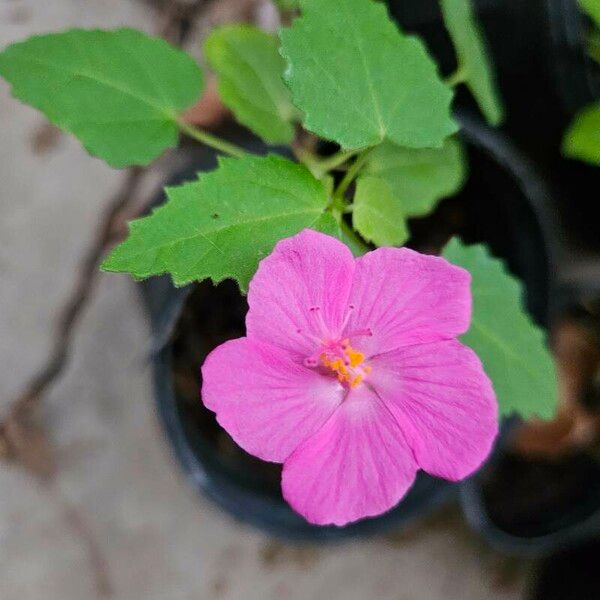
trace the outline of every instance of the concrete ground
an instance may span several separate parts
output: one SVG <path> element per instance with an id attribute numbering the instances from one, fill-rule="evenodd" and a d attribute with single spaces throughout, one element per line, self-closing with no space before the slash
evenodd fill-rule
<path id="1" fill-rule="evenodd" d="M 42 418 L 58 454 L 57 485 L 48 489 L 18 467 L 0 466 L 0 600 L 79 600 L 109 597 L 119 600 L 289 599 L 508 600 L 520 598 L 527 579 L 528 566 L 495 555 L 468 532 L 459 514 L 451 509 L 410 530 L 384 538 L 325 547 L 295 546 L 281 543 L 233 520 L 190 491 L 178 471 L 155 417 L 149 373 L 144 363 L 149 331 L 133 284 L 125 276 L 104 276 L 77 332 L 71 364 L 43 403 Z M 93 235 L 101 212 L 124 176 L 85 154 L 76 141 L 49 128 L 40 114 L 10 98 L 7 85 L 0 83 L 0 409 L 2 413 L 31 373 L 42 363 L 52 341 L 54 316 L 71 288 L 80 255 Z M 155 14 L 137 0 L 0 0 L 0 47 L 36 32 L 79 26 L 107 27 L 126 24 L 149 31 L 155 27 Z"/>

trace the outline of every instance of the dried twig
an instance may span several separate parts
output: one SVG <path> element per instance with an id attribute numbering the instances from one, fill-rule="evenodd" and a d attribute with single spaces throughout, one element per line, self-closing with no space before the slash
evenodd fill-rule
<path id="1" fill-rule="evenodd" d="M 93 244 L 89 248 L 80 265 L 74 288 L 59 316 L 53 345 L 46 363 L 33 377 L 13 402 L 4 420 L 0 426 L 0 438 L 4 440 L 3 451 L 6 457 L 16 457 L 19 453 L 20 440 L 14 437 L 21 437 L 21 425 L 28 427 L 27 421 L 30 413 L 39 402 L 43 395 L 64 369 L 68 360 L 71 343 L 76 326 L 98 279 L 98 264 L 113 236 L 115 221 L 132 199 L 141 180 L 142 169 L 136 167 L 129 170 L 122 185 L 108 206 Z"/>
<path id="2" fill-rule="evenodd" d="M 111 598 L 114 594 L 114 589 L 109 574 L 108 564 L 106 558 L 83 513 L 74 505 L 63 497 L 61 493 L 53 486 L 50 490 L 53 494 L 55 501 L 61 509 L 64 522 L 66 526 L 82 543 L 85 547 L 92 574 L 94 578 L 94 586 L 96 591 L 96 595 L 101 598 Z"/>

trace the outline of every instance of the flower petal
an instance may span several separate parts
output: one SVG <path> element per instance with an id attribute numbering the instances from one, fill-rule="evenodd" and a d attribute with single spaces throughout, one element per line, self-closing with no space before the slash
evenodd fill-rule
<path id="1" fill-rule="evenodd" d="M 470 274 L 465 270 L 451 264 L 441 257 L 420 254 L 407 248 L 380 248 L 357 259 L 350 301 L 355 307 L 347 328 L 348 332 L 369 328 L 373 335 L 369 338 L 362 338 L 355 343 L 366 356 L 376 354 L 412 344 L 452 338 L 465 332 L 469 327 L 471 311 Z"/>
<path id="2" fill-rule="evenodd" d="M 478 468 L 488 455 L 498 430 L 497 404 L 492 386 L 476 354 L 469 348 L 454 339 L 402 348 L 379 356 L 372 361 L 372 372 L 369 380 L 379 396 L 394 415 L 405 434 L 420 468 L 433 475 L 456 481 L 469 475 Z"/>
<path id="3" fill-rule="evenodd" d="M 207 358 L 202 368 L 202 398 L 205 406 L 216 413 L 218 422 L 244 450 L 262 459 L 275 462 L 283 462 L 298 445 L 321 427 L 343 399 L 343 389 L 334 378 L 321 375 L 296 362 L 285 350 L 248 338 L 240 338 L 226 342 L 215 349 Z"/>
<path id="4" fill-rule="evenodd" d="M 282 479 L 283 495 L 290 505 L 310 522 L 321 525 L 330 524 L 343 525 L 362 518 L 383 513 L 398 503 L 413 483 L 417 469 L 411 452 L 400 429 L 391 414 L 371 390 L 363 385 L 350 393 L 346 399 L 319 431 L 300 445 L 284 464 Z"/>
<path id="5" fill-rule="evenodd" d="M 262 260 L 256 274 L 250 283 L 248 296 L 249 310 L 246 321 L 248 335 L 303 355 L 310 355 L 315 349 L 314 337 L 321 338 L 326 334 L 319 323 L 323 322 L 334 333 L 338 334 L 348 306 L 348 297 L 354 269 L 354 260 L 348 247 L 332 237 L 307 229 L 292 237 L 280 241 L 269 256 Z M 319 307 L 319 314 L 309 311 L 313 307 Z"/>

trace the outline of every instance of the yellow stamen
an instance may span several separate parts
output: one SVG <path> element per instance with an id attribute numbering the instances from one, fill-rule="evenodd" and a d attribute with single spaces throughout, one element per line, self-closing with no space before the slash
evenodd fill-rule
<path id="1" fill-rule="evenodd" d="M 371 373 L 371 367 L 367 366 L 361 367 L 365 360 L 364 354 L 352 348 L 349 343 L 349 340 L 346 339 L 341 342 L 342 353 L 331 360 L 325 352 L 320 355 L 320 359 L 323 366 L 331 370 L 336 376 L 339 382 L 347 385 L 352 389 L 356 388 L 365 378 L 366 374 Z"/>
<path id="2" fill-rule="evenodd" d="M 364 354 L 360 352 L 356 351 L 349 347 L 346 352 L 350 361 L 350 365 L 354 368 L 354 367 L 358 366 L 364 362 Z"/>
<path id="3" fill-rule="evenodd" d="M 365 376 L 358 374 L 360 375 L 355 376 L 351 383 L 351 388 L 353 389 L 355 388 L 363 381 L 364 377 Z"/>

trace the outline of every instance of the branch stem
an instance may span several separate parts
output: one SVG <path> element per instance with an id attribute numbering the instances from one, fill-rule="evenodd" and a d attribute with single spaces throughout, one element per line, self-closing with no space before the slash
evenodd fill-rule
<path id="1" fill-rule="evenodd" d="M 323 172 L 328 172 L 335 169 L 339 167 L 355 155 L 358 153 L 355 151 L 346 151 L 340 150 L 334 154 L 325 158 L 321 159 L 317 164 L 319 169 Z"/>
<path id="2" fill-rule="evenodd" d="M 368 148 L 359 154 L 354 162 L 348 169 L 339 184 L 334 193 L 334 198 L 343 199 L 345 193 L 351 184 L 358 175 L 366 160 L 372 148 Z"/>
<path id="3" fill-rule="evenodd" d="M 451 87 L 455 87 L 460 84 L 465 82 L 467 78 L 467 72 L 464 67 L 460 66 L 453 72 L 445 78 L 445 83 Z"/>
<path id="4" fill-rule="evenodd" d="M 305 148 L 299 147 L 293 149 L 297 159 L 305 165 L 317 179 L 321 179 L 325 174 L 341 166 L 356 154 L 356 151 L 343 151 L 341 150 L 330 156 L 322 158 Z"/>

